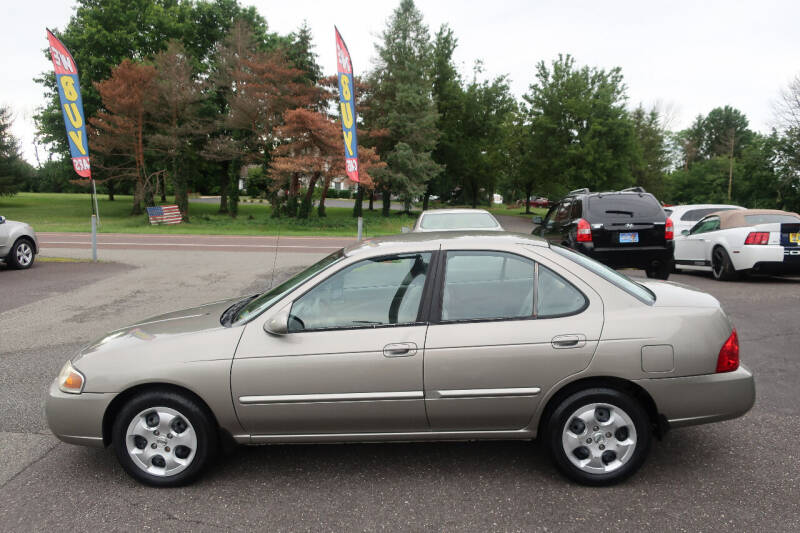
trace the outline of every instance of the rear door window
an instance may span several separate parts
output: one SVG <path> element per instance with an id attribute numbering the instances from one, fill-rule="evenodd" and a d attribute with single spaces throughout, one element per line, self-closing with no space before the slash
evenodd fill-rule
<path id="1" fill-rule="evenodd" d="M 533 316 L 534 292 L 534 261 L 519 256 L 502 252 L 474 251 L 454 251 L 447 254 L 442 301 L 441 320 L 446 321 L 524 318 Z"/>

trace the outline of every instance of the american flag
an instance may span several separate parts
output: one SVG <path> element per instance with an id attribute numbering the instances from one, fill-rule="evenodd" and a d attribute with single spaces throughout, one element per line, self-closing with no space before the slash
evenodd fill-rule
<path id="1" fill-rule="evenodd" d="M 146 207 L 150 223 L 153 224 L 176 224 L 181 223 L 182 219 L 181 214 L 177 205 L 164 205 L 166 206 Z"/>

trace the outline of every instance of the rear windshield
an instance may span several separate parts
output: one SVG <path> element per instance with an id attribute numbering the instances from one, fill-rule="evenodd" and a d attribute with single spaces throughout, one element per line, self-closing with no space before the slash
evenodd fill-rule
<path id="1" fill-rule="evenodd" d="M 695 209 L 689 210 L 681 217 L 681 221 L 698 221 L 707 215 L 715 212 L 731 210 L 735 208 L 727 207 L 722 208 L 709 208 Z"/>
<path id="2" fill-rule="evenodd" d="M 622 274 L 611 268 L 597 261 L 577 252 L 559 245 L 551 245 L 552 250 L 589 270 L 645 303 L 651 306 L 655 301 L 655 296 L 651 291 Z"/>
<path id="3" fill-rule="evenodd" d="M 655 221 L 665 221 L 665 215 L 661 205 L 651 195 L 625 194 L 610 194 L 588 197 L 588 215 L 592 220 L 615 221 L 629 221 L 635 219 L 643 219 Z"/>
<path id="4" fill-rule="evenodd" d="M 745 220 L 748 225 L 752 225 L 770 223 L 800 223 L 800 219 L 793 215 L 771 214 L 756 214 L 752 215 L 745 215 Z"/>
<path id="5" fill-rule="evenodd" d="M 488 213 L 431 213 L 423 215 L 420 228 L 434 230 L 449 230 L 466 228 L 470 229 L 487 228 L 496 228 L 498 225 L 494 218 Z"/>

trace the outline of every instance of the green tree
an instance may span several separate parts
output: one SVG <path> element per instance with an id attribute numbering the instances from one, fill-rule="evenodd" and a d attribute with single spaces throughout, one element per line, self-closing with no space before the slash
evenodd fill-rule
<path id="1" fill-rule="evenodd" d="M 378 57 L 374 68 L 368 78 L 372 88 L 364 120 L 371 130 L 387 130 L 387 134 L 374 141 L 378 154 L 388 164 L 387 168 L 374 171 L 383 195 L 383 215 L 389 216 L 391 192 L 401 194 L 408 211 L 412 199 L 425 193 L 427 183 L 441 171 L 441 167 L 432 157 L 438 138 L 436 105 L 433 98 L 432 59 L 432 47 L 428 30 L 421 13 L 411 0 L 403 0 L 391 15 L 376 47 Z"/>
<path id="2" fill-rule="evenodd" d="M 458 182 L 461 187 L 462 199 L 475 207 L 480 203 L 490 202 L 498 180 L 506 171 L 505 151 L 500 141 L 507 117 L 516 109 L 516 102 L 512 96 L 505 76 L 498 77 L 491 81 L 478 81 L 477 77 L 481 72 L 481 66 L 477 63 L 472 81 L 464 90 L 462 96 L 462 104 L 456 116 L 459 141 L 454 147 L 454 156 L 448 161 L 450 172 L 459 178 Z"/>
<path id="3" fill-rule="evenodd" d="M 463 129 L 459 121 L 463 113 L 464 95 L 460 77 L 453 61 L 453 54 L 457 45 L 457 41 L 451 28 L 443 24 L 435 36 L 433 52 L 433 93 L 439 115 L 437 126 L 440 136 L 433 154 L 434 161 L 442 166 L 442 171 L 435 178 L 428 182 L 424 196 L 423 209 L 427 209 L 429 196 L 433 193 L 444 199 L 448 199 L 456 185 L 460 183 L 460 176 L 456 174 L 455 163 L 459 156 L 460 139 Z"/>
<path id="4" fill-rule="evenodd" d="M 528 172 L 542 176 L 543 192 L 559 195 L 573 188 L 588 187 L 594 190 L 608 190 L 628 186 L 633 183 L 632 162 L 635 152 L 635 140 L 634 131 L 625 108 L 626 90 L 621 71 L 618 67 L 609 71 L 585 66 L 578 68 L 570 55 L 560 55 L 549 67 L 542 61 L 537 66 L 537 80 L 524 97 L 531 133 L 527 144 L 528 160 Z"/>
<path id="5" fill-rule="evenodd" d="M 665 174 L 669 166 L 669 151 L 666 133 L 661 124 L 660 116 L 655 107 L 648 112 L 640 105 L 629 115 L 633 125 L 635 140 L 635 153 L 632 162 L 632 172 L 635 184 L 654 194 L 657 198 L 661 198 L 666 191 Z"/>
<path id="6" fill-rule="evenodd" d="M 31 171 L 30 166 L 21 158 L 17 139 L 13 135 L 10 130 L 13 121 L 11 111 L 6 105 L 0 108 L 0 196 L 9 196 L 15 194 L 20 189 L 23 182 L 30 178 Z"/>

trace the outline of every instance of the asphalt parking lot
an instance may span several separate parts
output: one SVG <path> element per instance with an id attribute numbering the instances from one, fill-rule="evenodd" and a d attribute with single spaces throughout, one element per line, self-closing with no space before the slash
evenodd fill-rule
<path id="1" fill-rule="evenodd" d="M 57 288 L 37 292 L 37 287 L 53 276 L 53 263 L 39 263 L 24 273 L 0 269 L 0 530 L 52 530 L 67 526 L 108 531 L 149 530 L 237 531 L 254 530 L 557 530 L 561 531 L 650 530 L 685 530 L 800 531 L 800 327 L 800 280 L 765 278 L 733 283 L 717 282 L 704 274 L 679 274 L 670 278 L 715 294 L 735 322 L 740 337 L 742 361 L 755 372 L 758 398 L 754 409 L 740 420 L 675 430 L 654 445 L 642 471 L 620 486 L 599 489 L 577 486 L 560 477 L 535 444 L 519 442 L 280 446 L 239 448 L 223 456 L 197 484 L 179 489 L 152 489 L 137 484 L 124 473 L 110 450 L 93 450 L 60 443 L 47 430 L 43 410 L 44 391 L 64 361 L 83 344 L 107 331 L 146 316 L 269 287 L 274 255 L 268 252 L 103 250 L 104 264 L 74 263 Z M 278 253 L 275 282 L 323 255 L 286 250 Z M 86 250 L 50 248 L 45 254 L 85 258 Z"/>

